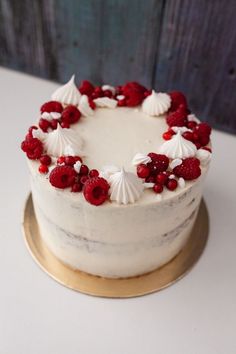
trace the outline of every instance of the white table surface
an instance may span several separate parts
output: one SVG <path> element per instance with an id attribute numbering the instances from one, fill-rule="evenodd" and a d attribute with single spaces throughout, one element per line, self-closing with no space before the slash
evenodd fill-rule
<path id="1" fill-rule="evenodd" d="M 0 222 L 1 227 L 0 242 L 0 354 L 101 354 L 236 354 L 236 327 L 236 168 L 235 161 L 236 137 L 215 131 L 213 133 L 214 156 L 209 174 L 205 186 L 204 194 L 210 216 L 210 234 L 207 246 L 200 260 L 188 275 L 174 285 L 158 293 L 138 298 L 119 300 L 90 297 L 70 290 L 60 285 L 45 274 L 34 262 L 26 249 L 21 232 L 21 220 L 24 201 L 29 191 L 28 173 L 25 159 L 19 147 L 27 129 L 38 116 L 38 110 L 42 102 L 47 101 L 56 86 L 52 83 L 4 69 L 0 69 L 0 93 L 1 111 L 0 140 L 1 148 L 0 201 L 1 205 Z"/>

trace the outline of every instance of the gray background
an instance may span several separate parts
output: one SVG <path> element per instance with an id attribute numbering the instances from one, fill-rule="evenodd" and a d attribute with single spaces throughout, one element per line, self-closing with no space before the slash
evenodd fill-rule
<path id="1" fill-rule="evenodd" d="M 207 120 L 216 128 L 236 133 L 235 103 L 236 93 L 236 0 L 90 0 L 0 0 L 0 65 L 8 67 L 42 77 L 62 82 L 66 81 L 75 72 L 78 80 L 87 78 L 97 84 L 105 83 L 118 84 L 131 80 L 135 80 L 158 90 L 182 90 L 186 94 L 192 108 L 202 120 Z"/>

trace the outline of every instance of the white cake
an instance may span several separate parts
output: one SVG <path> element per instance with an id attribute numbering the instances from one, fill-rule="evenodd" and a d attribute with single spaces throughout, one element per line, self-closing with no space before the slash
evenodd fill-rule
<path id="1" fill-rule="evenodd" d="M 46 107 L 56 108 L 48 103 L 41 111 L 42 120 L 39 125 L 46 131 L 31 128 L 21 148 L 27 153 L 31 180 L 31 187 L 35 211 L 42 238 L 53 254 L 70 267 L 95 275 L 113 278 L 134 276 L 149 272 L 165 264 L 178 254 L 186 243 L 195 221 L 202 195 L 203 182 L 208 168 L 211 155 L 209 144 L 210 129 L 205 123 L 201 125 L 196 117 L 184 107 L 184 98 L 180 93 L 165 94 L 145 91 L 142 87 L 132 83 L 119 88 L 119 92 L 110 86 L 94 89 L 91 84 L 84 82 L 80 88 L 82 96 L 76 87 L 72 78 L 67 84 L 57 90 L 52 96 L 53 100 L 61 103 L 64 110 L 70 105 L 77 106 L 82 115 L 77 122 L 68 122 L 68 116 L 62 112 L 54 112 Z M 159 170 L 159 159 L 151 161 L 150 152 L 169 157 L 168 167 L 164 171 Z M 94 170 L 89 177 L 81 178 L 81 163 L 65 156 L 78 156 L 83 158 L 83 164 Z M 65 170 L 71 172 L 70 178 L 74 181 L 69 183 L 66 176 L 66 187 L 60 185 L 64 180 L 59 173 Z M 94 198 L 101 196 L 100 184 L 106 183 L 109 190 L 104 192 L 105 197 L 94 204 Z M 171 123 L 172 131 L 168 130 L 167 122 Z M 175 121 L 182 127 L 172 127 Z M 152 174 L 145 178 L 146 170 Z M 97 97 L 105 94 L 111 97 Z M 192 138 L 194 143 L 184 137 Z M 52 158 L 45 158 L 45 153 Z M 162 177 L 166 181 L 160 183 Z M 139 178 L 136 173 L 138 168 Z"/>

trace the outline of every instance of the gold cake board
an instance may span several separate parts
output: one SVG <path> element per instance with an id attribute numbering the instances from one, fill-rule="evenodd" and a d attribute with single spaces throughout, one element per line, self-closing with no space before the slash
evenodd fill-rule
<path id="1" fill-rule="evenodd" d="M 129 278 L 112 279 L 95 276 L 70 268 L 57 259 L 49 250 L 41 238 L 34 211 L 33 203 L 31 193 L 25 204 L 23 219 L 23 230 L 26 243 L 31 255 L 38 265 L 50 276 L 58 282 L 67 287 L 85 294 L 96 296 L 112 298 L 126 298 L 140 296 L 158 291 L 172 284 L 184 276 L 193 266 L 202 254 L 207 241 L 209 226 L 209 221 L 208 214 L 205 202 L 202 200 L 196 221 L 193 230 L 187 243 L 181 252 L 173 259 L 168 263 L 160 268 L 150 273 L 135 277 Z"/>

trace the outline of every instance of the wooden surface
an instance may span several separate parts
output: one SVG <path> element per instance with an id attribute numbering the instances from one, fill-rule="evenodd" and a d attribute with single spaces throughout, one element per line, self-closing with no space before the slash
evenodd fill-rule
<path id="1" fill-rule="evenodd" d="M 192 109 L 198 113 L 200 118 L 209 121 L 217 128 L 236 133 L 236 123 L 234 103 L 236 96 L 236 0 L 230 0 L 84 0 L 0 0 L 0 65 L 5 66 L 64 83 L 74 71 L 78 80 L 86 78 L 98 84 L 103 83 L 116 84 L 135 79 L 148 86 L 152 86 L 159 90 L 179 89 L 186 93 Z"/>

